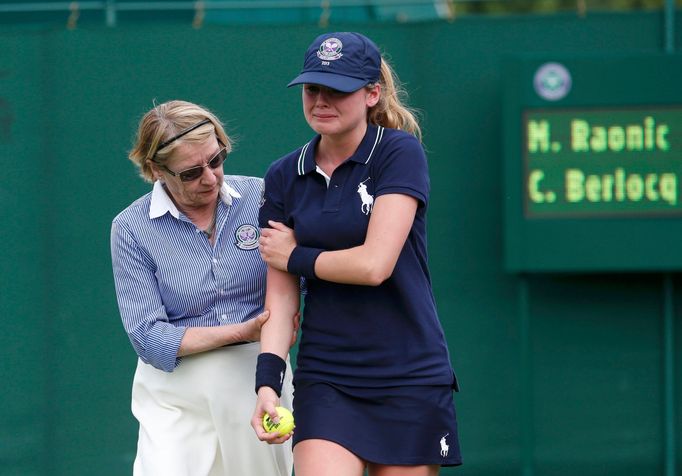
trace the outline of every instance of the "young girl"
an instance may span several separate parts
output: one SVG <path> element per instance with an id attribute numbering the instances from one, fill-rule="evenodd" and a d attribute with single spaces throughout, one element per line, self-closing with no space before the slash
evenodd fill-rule
<path id="1" fill-rule="evenodd" d="M 294 386 L 294 464 L 296 476 L 361 476 L 366 469 L 370 476 L 390 475 L 431 476 L 439 473 L 439 467 L 461 464 L 452 392 L 457 386 L 432 293 L 426 250 L 426 214 L 429 190 L 427 165 L 416 118 L 401 104 L 392 71 L 373 42 L 360 34 L 343 32 L 321 35 L 307 50 L 303 71 L 288 86 L 303 84 L 302 96 L 305 119 L 317 134 L 311 141 L 272 164 L 265 177 L 265 193 L 259 216 L 262 233 L 259 252 L 268 265 L 266 307 L 271 313 L 261 332 L 261 348 L 256 375 L 257 403 L 251 423 L 260 439 L 275 444 L 288 439 L 264 432 L 261 422 L 265 412 L 275 417 L 294 314 L 299 305 L 299 283 L 302 276 L 306 287 L 304 313 Z"/>

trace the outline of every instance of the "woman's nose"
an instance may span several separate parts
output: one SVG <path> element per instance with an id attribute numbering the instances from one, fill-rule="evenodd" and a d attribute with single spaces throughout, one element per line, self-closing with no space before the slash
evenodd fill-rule
<path id="1" fill-rule="evenodd" d="M 210 184 L 216 182 L 218 178 L 217 177 L 216 172 L 217 174 L 218 169 L 213 169 L 209 166 L 207 166 L 203 168 L 203 169 L 201 178 L 202 182 Z"/>

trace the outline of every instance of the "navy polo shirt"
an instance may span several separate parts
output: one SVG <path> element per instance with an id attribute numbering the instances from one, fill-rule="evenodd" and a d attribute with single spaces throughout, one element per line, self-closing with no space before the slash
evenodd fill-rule
<path id="1" fill-rule="evenodd" d="M 419 202 L 415 220 L 391 277 L 379 286 L 370 286 L 339 284 L 319 279 L 307 279 L 301 338 L 297 358 L 296 381 L 325 381 L 342 385 L 378 387 L 404 385 L 452 385 L 454 381 L 444 334 L 437 315 L 427 263 L 426 236 L 426 214 L 429 191 L 428 169 L 423 148 L 415 137 L 402 131 L 369 125 L 366 134 L 354 155 L 335 169 L 328 184 L 323 176 L 316 171 L 315 152 L 320 136 L 271 164 L 265 178 L 264 200 L 259 213 L 260 227 L 267 227 L 267 220 L 279 221 L 294 229 L 298 245 L 331 251 L 358 246 L 364 242 L 374 200 L 380 195 L 396 193 L 412 196 Z"/>

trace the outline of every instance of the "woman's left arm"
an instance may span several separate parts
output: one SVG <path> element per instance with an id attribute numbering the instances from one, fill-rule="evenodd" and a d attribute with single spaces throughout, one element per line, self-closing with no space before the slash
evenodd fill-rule
<path id="1" fill-rule="evenodd" d="M 338 283 L 377 286 L 390 277 L 413 224 L 418 205 L 417 198 L 401 194 L 388 194 L 377 197 L 372 210 L 365 241 L 362 245 L 347 249 L 334 251 L 325 251 L 319 254 L 314 265 L 315 276 L 320 279 Z M 281 223 L 269 222 L 271 228 L 263 229 L 260 241 L 260 252 L 267 264 L 286 272 L 289 258 L 296 245 L 293 231 Z"/>

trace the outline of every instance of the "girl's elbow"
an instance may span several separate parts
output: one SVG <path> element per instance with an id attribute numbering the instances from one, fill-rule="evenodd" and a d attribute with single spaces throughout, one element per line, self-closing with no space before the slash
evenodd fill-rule
<path id="1" fill-rule="evenodd" d="M 366 276 L 367 282 L 366 284 L 370 286 L 378 286 L 384 283 L 388 279 L 390 278 L 393 272 L 393 266 L 390 267 L 377 265 L 375 266 L 371 266 L 367 271 Z"/>

